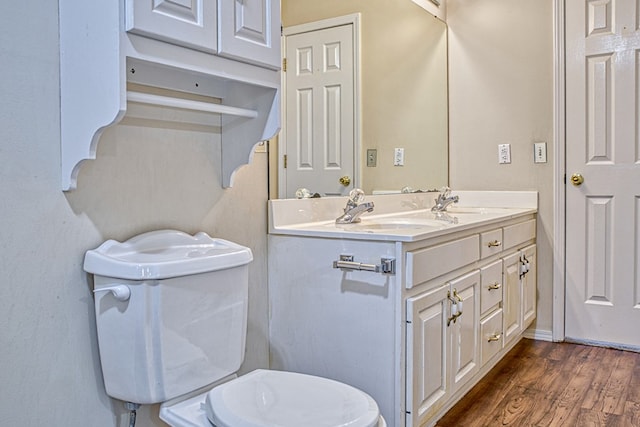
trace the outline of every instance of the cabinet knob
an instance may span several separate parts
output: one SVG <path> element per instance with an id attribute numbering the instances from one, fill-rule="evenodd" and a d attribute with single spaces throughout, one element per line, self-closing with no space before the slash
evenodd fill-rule
<path id="1" fill-rule="evenodd" d="M 501 288 L 501 284 L 497 282 L 495 282 L 487 287 L 489 291 L 493 290 L 497 290 Z"/>
<path id="2" fill-rule="evenodd" d="M 346 187 L 350 185 L 351 181 L 351 178 L 348 176 L 342 176 L 339 180 L 340 184 Z"/>
<path id="3" fill-rule="evenodd" d="M 497 247 L 501 246 L 501 241 L 497 240 L 494 240 L 487 243 L 487 246 L 491 248 L 492 247 Z"/>

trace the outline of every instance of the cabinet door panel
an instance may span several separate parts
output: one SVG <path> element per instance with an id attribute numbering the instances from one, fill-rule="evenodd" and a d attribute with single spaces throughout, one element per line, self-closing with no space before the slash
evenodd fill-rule
<path id="1" fill-rule="evenodd" d="M 512 339 L 518 336 L 522 328 L 521 318 L 522 310 L 522 293 L 521 282 L 519 277 L 520 269 L 520 252 L 504 258 L 503 263 L 504 272 L 503 279 L 503 296 L 504 332 L 504 343 L 505 345 Z"/>
<path id="2" fill-rule="evenodd" d="M 434 290 L 407 300 L 407 347 L 406 396 L 407 426 L 420 426 L 420 421 L 432 416 L 444 405 L 449 395 L 449 368 L 448 364 L 450 343 L 447 322 L 449 312 L 447 295 L 449 291 L 449 285 L 445 285 Z"/>
<path id="3" fill-rule="evenodd" d="M 521 251 L 528 265 L 529 271 L 522 277 L 523 301 L 523 328 L 527 328 L 536 317 L 537 281 L 537 274 L 536 270 L 537 266 L 536 257 L 536 245 L 531 245 Z"/>
<path id="4" fill-rule="evenodd" d="M 480 363 L 479 332 L 479 307 L 480 271 L 476 270 L 471 273 L 454 280 L 450 282 L 450 289 L 454 299 L 459 297 L 462 301 L 460 312 L 462 313 L 454 322 L 449 325 L 451 332 L 452 383 L 451 392 L 454 393 L 479 370 Z"/>
<path id="5" fill-rule="evenodd" d="M 280 44 L 280 0 L 237 0 L 233 1 L 221 0 L 219 4 L 220 20 L 219 24 L 218 49 L 220 55 L 276 69 L 280 68 L 281 61 Z"/>
<path id="6" fill-rule="evenodd" d="M 503 271 L 502 260 L 498 260 L 480 269 L 481 271 L 481 316 L 487 313 L 491 309 L 498 305 L 502 301 L 503 291 Z"/>
<path id="7" fill-rule="evenodd" d="M 217 46 L 217 13 L 215 0 L 126 0 L 126 14 L 125 21 L 126 31 L 179 45 L 209 52 L 216 52 Z"/>
<path id="8" fill-rule="evenodd" d="M 481 322 L 481 365 L 485 364 L 492 358 L 502 349 L 503 337 L 503 321 L 502 310 L 498 309 Z"/>

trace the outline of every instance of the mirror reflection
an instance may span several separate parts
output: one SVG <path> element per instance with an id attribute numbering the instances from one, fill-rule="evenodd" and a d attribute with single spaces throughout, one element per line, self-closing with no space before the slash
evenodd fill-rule
<path id="1" fill-rule="evenodd" d="M 281 135 L 277 144 L 270 144 L 270 197 L 275 198 L 293 198 L 299 188 L 307 188 L 309 193 L 324 196 L 345 195 L 356 186 L 368 193 L 397 192 L 406 187 L 416 190 L 438 189 L 448 183 L 447 48 L 446 24 L 409 0 L 369 0 L 365 2 L 353 0 L 282 0 L 282 15 L 286 48 L 282 50 L 288 62 L 282 97 L 284 108 Z M 327 69 L 332 67 L 349 72 L 354 67 L 352 87 L 334 72 L 314 81 L 308 79 L 314 68 Z M 343 27 L 341 19 L 359 14 L 359 36 L 353 36 L 349 26 L 340 33 L 336 28 Z M 349 43 L 353 43 L 354 55 L 349 50 Z M 313 50 L 320 52 L 321 56 L 314 56 Z M 310 90 L 316 84 L 320 91 Z"/>

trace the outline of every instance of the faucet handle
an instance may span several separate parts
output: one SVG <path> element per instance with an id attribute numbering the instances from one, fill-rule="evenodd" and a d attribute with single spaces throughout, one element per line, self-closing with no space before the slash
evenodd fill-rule
<path id="1" fill-rule="evenodd" d="M 440 190 L 444 198 L 449 197 L 449 196 L 451 192 L 451 188 L 447 186 L 443 186 Z"/>
<path id="2" fill-rule="evenodd" d="M 351 190 L 349 194 L 349 198 L 353 203 L 357 204 L 363 201 L 365 197 L 365 195 L 364 191 L 358 188 L 355 188 Z"/>

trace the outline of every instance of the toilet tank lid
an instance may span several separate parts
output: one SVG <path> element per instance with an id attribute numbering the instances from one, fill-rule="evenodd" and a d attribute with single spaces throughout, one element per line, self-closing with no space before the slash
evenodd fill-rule
<path id="1" fill-rule="evenodd" d="M 86 252 L 84 262 L 84 270 L 97 275 L 132 280 L 163 279 L 226 269 L 248 264 L 253 259 L 251 249 L 223 239 L 213 238 L 201 231 L 192 236 L 186 233 L 174 230 L 159 230 L 138 235 L 124 242 L 108 240 L 95 249 Z"/>

